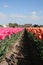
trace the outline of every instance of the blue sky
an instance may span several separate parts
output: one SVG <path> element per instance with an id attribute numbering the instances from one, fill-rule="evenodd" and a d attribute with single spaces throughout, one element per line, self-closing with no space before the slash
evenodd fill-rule
<path id="1" fill-rule="evenodd" d="M 11 22 L 12 23 L 24 24 L 28 23 L 27 24 L 29 23 L 30 24 L 40 24 L 38 25 L 43 24 L 43 0 L 0 0 L 0 24 L 7 24 Z"/>

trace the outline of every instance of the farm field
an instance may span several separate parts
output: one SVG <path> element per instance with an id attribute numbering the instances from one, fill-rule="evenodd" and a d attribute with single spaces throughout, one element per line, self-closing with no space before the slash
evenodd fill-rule
<path id="1" fill-rule="evenodd" d="M 6 63 L 4 65 L 37 65 L 35 64 L 42 65 L 43 65 L 43 27 L 31 27 L 27 28 L 0 28 L 0 65 L 3 65 L 3 63 Z"/>
<path id="2" fill-rule="evenodd" d="M 0 0 L 0 65 L 43 65 L 43 0 Z"/>

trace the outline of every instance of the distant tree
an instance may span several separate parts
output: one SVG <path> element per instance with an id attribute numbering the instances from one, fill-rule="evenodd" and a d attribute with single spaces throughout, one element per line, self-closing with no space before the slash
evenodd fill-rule
<path id="1" fill-rule="evenodd" d="M 18 27 L 18 24 L 16 23 L 9 23 L 9 25 L 8 23 L 9 27 Z"/>
<path id="2" fill-rule="evenodd" d="M 11 27 L 14 25 L 11 23 L 8 24 L 10 28 Z"/>
<path id="3" fill-rule="evenodd" d="M 35 27 L 39 27 L 40 26 L 36 24 L 32 25 Z"/>
<path id="4" fill-rule="evenodd" d="M 18 24 L 16 23 L 12 24 L 16 27 L 18 27 Z"/>
<path id="5" fill-rule="evenodd" d="M 0 27 L 3 27 L 3 25 L 0 25 Z"/>

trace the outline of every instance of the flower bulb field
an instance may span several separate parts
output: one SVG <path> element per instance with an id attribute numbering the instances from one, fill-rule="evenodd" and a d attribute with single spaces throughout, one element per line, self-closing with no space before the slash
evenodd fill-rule
<path id="1" fill-rule="evenodd" d="M 10 38 L 12 34 L 16 34 L 15 35 L 23 30 L 23 28 L 0 28 L 0 40 L 4 40 L 7 35 L 9 38 Z"/>
<path id="2" fill-rule="evenodd" d="M 33 28 L 35 27 L 31 28 L 32 27 L 28 28 L 27 27 L 27 31 L 32 33 L 36 38 L 42 40 L 43 38 L 43 27 L 41 28 L 42 27 L 38 28 Z"/>
<path id="3" fill-rule="evenodd" d="M 43 65 L 43 27 L 28 27 L 28 28 L 22 28 L 22 27 L 20 28 L 19 26 L 18 28 L 0 28 L 0 64 L 3 60 L 4 57 L 8 65 L 9 65 L 9 63 L 11 64 L 12 63 L 13 65 L 15 65 L 15 63 L 16 63 L 16 65 L 18 65 L 17 62 L 19 63 L 19 65 L 36 65 L 37 64 L 37 65 Z M 12 53 L 13 55 L 12 59 L 11 59 L 11 55 L 9 56 L 9 58 L 6 58 L 6 54 L 8 53 L 8 50 L 9 52 L 11 51 L 9 49 L 11 48 L 12 45 L 14 46 L 15 45 L 15 49 L 13 49 L 15 51 Z M 19 40 L 19 43 L 18 44 L 16 42 Z M 11 61 L 7 61 L 7 60 L 11 60 Z M 15 49 L 17 49 L 15 50 Z M 16 61 L 18 61 L 16 62 Z M 12 60 L 13 59 L 13 60 Z M 12 62 L 13 62 L 13 63 Z M 0 65 L 1 65 L 1 64 Z"/>
<path id="4" fill-rule="evenodd" d="M 20 36 L 21 35 L 24 28 L 0 28 L 0 61 L 3 56 L 4 55 L 5 55 L 9 48 Z"/>

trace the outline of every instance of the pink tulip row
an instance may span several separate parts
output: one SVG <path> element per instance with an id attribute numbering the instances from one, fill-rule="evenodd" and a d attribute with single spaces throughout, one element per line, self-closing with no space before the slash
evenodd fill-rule
<path id="1" fill-rule="evenodd" d="M 12 34 L 16 34 L 22 31 L 24 28 L 0 28 L 0 40 L 4 40 L 7 35 L 10 39 L 11 35 Z"/>

